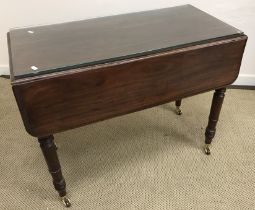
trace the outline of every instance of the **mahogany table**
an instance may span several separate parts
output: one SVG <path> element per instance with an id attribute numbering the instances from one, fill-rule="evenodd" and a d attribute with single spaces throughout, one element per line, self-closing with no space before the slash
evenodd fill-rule
<path id="1" fill-rule="evenodd" d="M 215 134 L 216 127 L 227 86 L 237 78 L 247 38 L 244 33 L 190 5 L 100 18 L 52 25 L 14 29 L 8 33 L 8 40 L 12 87 L 27 132 L 38 139 L 45 159 L 53 179 L 54 186 L 67 207 L 72 205 L 66 196 L 66 184 L 62 174 L 52 134 L 151 107 L 172 101 L 176 101 L 177 113 L 181 114 L 180 105 L 183 98 L 208 91 L 215 90 L 212 102 L 208 125 L 205 132 L 205 154 L 210 154 L 209 146 Z"/>

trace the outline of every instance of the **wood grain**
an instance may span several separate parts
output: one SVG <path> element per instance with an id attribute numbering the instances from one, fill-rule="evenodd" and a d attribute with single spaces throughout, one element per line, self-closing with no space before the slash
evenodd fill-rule
<path id="1" fill-rule="evenodd" d="M 129 59 L 119 62 L 115 62 L 97 66 L 44 75 L 36 77 L 19 80 L 13 82 L 13 89 L 27 132 L 34 136 L 46 136 L 51 134 L 106 119 L 140 110 L 171 101 L 225 86 L 233 82 L 238 75 L 243 53 L 247 38 L 245 35 L 241 37 L 179 49 L 135 59 Z"/>
<path id="2" fill-rule="evenodd" d="M 22 78 L 30 76 L 32 77 L 36 74 L 47 74 L 54 71 L 61 71 L 104 63 L 111 61 L 122 60 L 128 58 L 142 56 L 156 53 L 174 48 L 180 48 L 203 43 L 207 43 L 216 39 L 224 40 L 229 36 L 240 36 L 242 32 L 235 28 L 200 10 L 190 5 L 181 6 L 128 14 L 79 21 L 43 26 L 30 27 L 12 30 L 8 34 L 10 42 L 11 54 L 10 58 L 13 64 L 13 79 Z M 31 66 L 37 66 L 39 71 L 32 71 Z M 33 30 L 33 34 L 27 32 Z"/>

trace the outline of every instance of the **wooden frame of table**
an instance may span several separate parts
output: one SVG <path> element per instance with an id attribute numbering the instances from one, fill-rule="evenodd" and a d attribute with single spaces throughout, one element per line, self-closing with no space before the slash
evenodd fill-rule
<path id="1" fill-rule="evenodd" d="M 54 187 L 59 193 L 67 207 L 71 205 L 66 196 L 66 184 L 62 174 L 61 169 L 54 142 L 53 134 L 70 129 L 118 116 L 148 108 L 176 100 L 177 114 L 181 114 L 180 106 L 183 98 L 209 91 L 215 90 L 212 102 L 208 125 L 205 134 L 205 154 L 210 154 L 209 146 L 215 134 L 217 124 L 227 85 L 231 84 L 238 76 L 242 58 L 247 39 L 247 35 L 241 34 L 236 37 L 227 37 L 220 40 L 212 40 L 197 44 L 167 50 L 133 58 L 127 58 L 111 62 L 50 73 L 17 79 L 13 79 L 12 84 L 14 94 L 27 132 L 38 139 L 53 180 Z M 10 35 L 8 34 L 10 58 L 13 54 L 10 45 Z M 12 70 L 12 61 L 10 65 Z"/>

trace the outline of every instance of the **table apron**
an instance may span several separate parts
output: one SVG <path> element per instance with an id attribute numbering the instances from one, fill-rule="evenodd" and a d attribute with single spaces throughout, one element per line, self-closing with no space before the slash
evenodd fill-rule
<path id="1" fill-rule="evenodd" d="M 57 73 L 37 79 L 26 80 L 25 82 L 17 82 L 13 84 L 13 89 L 21 114 L 24 124 L 28 133 L 34 136 L 43 136 L 51 134 L 129 113 L 162 104 L 168 102 L 225 86 L 232 83 L 236 79 L 238 74 L 247 37 L 245 36 L 225 41 L 212 43 L 180 49 L 173 50 L 148 56 L 98 66 L 91 68 L 87 68 L 71 71 Z"/>

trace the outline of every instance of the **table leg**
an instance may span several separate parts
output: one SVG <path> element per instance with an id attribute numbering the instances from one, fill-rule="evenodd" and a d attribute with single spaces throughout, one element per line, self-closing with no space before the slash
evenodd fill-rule
<path id="1" fill-rule="evenodd" d="M 182 114 L 182 110 L 180 108 L 182 100 L 183 99 L 180 99 L 175 101 L 176 111 L 177 115 L 181 115 Z"/>
<path id="2" fill-rule="evenodd" d="M 212 102 L 209 118 L 208 124 L 205 133 L 205 153 L 208 155 L 210 155 L 210 150 L 209 146 L 211 143 L 213 138 L 214 138 L 216 130 L 216 126 L 219 118 L 220 113 L 224 98 L 225 94 L 226 88 L 216 89 L 215 91 Z"/>
<path id="3" fill-rule="evenodd" d="M 56 190 L 58 191 L 59 195 L 61 198 L 66 207 L 70 207 L 71 205 L 70 201 L 69 200 L 66 196 L 66 184 L 61 171 L 61 167 L 60 164 L 56 150 L 57 150 L 56 146 L 54 142 L 54 138 L 53 135 L 50 135 L 50 136 L 38 138 L 39 143 L 45 159 L 49 169 L 49 171 L 53 179 L 53 184 Z"/>

